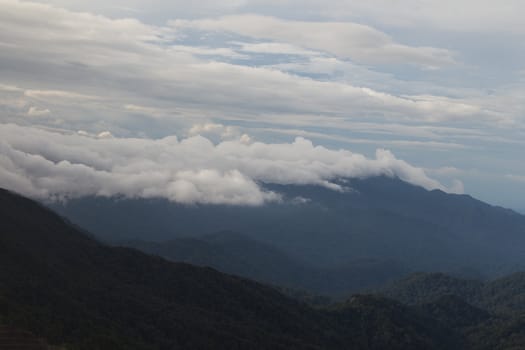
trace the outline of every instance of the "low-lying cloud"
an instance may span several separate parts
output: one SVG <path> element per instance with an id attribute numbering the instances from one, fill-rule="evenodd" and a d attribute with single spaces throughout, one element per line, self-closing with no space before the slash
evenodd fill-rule
<path id="1" fill-rule="evenodd" d="M 258 205 L 282 199 L 279 194 L 264 189 L 262 183 L 287 184 L 315 184 L 338 190 L 345 190 L 333 181 L 338 178 L 359 178 L 382 175 L 396 176 L 403 180 L 426 188 L 452 191 L 426 175 L 425 171 L 397 158 L 389 150 L 379 149 L 373 159 L 345 150 L 333 150 L 313 145 L 311 141 L 298 137 L 294 142 L 277 144 L 246 141 L 246 134 L 236 139 L 215 144 L 205 137 L 198 135 L 179 140 L 176 136 L 154 139 L 107 137 L 110 133 L 90 134 L 51 130 L 0 123 L 0 186 L 35 198 L 57 200 L 86 196 L 121 196 L 133 198 L 165 198 L 178 203 L 194 204 Z"/>

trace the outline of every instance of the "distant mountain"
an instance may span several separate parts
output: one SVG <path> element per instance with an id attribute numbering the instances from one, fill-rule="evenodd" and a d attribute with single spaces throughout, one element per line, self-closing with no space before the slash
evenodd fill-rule
<path id="1" fill-rule="evenodd" d="M 271 203 L 258 207 L 207 205 L 186 206 L 159 199 L 85 198 L 49 205 L 73 222 L 85 227 L 105 241 L 116 242 L 135 240 L 162 242 L 191 237 L 210 244 L 203 236 L 223 231 L 238 232 L 259 242 L 269 244 L 287 256 L 291 266 L 280 265 L 280 269 L 297 269 L 296 263 L 320 269 L 342 269 L 354 266 L 356 262 L 363 261 L 386 267 L 366 274 L 374 281 L 385 281 L 399 277 L 399 271 L 438 271 L 464 276 L 490 278 L 525 269 L 525 216 L 503 208 L 491 206 L 466 195 L 447 194 L 441 191 L 428 191 L 395 178 L 377 177 L 364 179 L 342 179 L 338 182 L 348 190 L 341 193 L 320 186 L 292 185 L 264 185 L 267 189 L 281 193 L 284 199 L 281 203 Z M 352 286 L 361 285 L 361 289 L 369 287 L 357 279 L 350 281 L 346 284 L 328 284 L 326 289 L 339 294 L 355 290 Z M 193 256 L 189 262 L 206 262 L 207 256 Z M 251 274 L 241 274 L 257 279 L 261 278 L 258 270 Z M 209 264 L 222 269 L 221 264 Z M 163 256 L 171 255 L 163 249 Z"/>
<path id="2" fill-rule="evenodd" d="M 292 257 L 268 243 L 261 242 L 245 235 L 228 231 L 205 235 L 195 238 L 178 238 L 164 242 L 155 242 L 135 241 L 121 242 L 120 245 L 127 246 L 174 261 L 212 267 L 224 272 L 279 286 L 284 286 L 312 292 L 317 294 L 339 296 L 364 289 L 374 289 L 395 278 L 405 275 L 406 271 L 394 261 L 361 260 L 348 263 L 344 266 L 336 267 L 316 267 Z"/>
<path id="3" fill-rule="evenodd" d="M 389 349 L 456 349 L 460 341 L 459 335 L 442 324 L 411 308 L 380 297 L 355 297 L 345 304 L 328 309 L 314 309 L 284 296 L 275 289 L 210 269 L 174 263 L 130 249 L 110 247 L 100 243 L 39 204 L 6 191 L 0 191 L 0 324 L 27 331 L 51 344 L 74 349 L 384 349 L 387 343 Z"/>

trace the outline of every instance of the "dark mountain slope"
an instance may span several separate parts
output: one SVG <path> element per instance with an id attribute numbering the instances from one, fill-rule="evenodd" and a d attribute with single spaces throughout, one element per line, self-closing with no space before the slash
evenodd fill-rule
<path id="1" fill-rule="evenodd" d="M 443 324 L 417 309 L 408 307 L 397 302 L 371 295 L 355 295 L 345 302 L 337 305 L 331 310 L 340 318 L 341 322 L 352 325 L 347 329 L 354 330 L 347 333 L 348 338 L 360 343 L 373 344 L 374 349 L 392 349 L 396 348 L 408 350 L 429 349 L 436 349 L 436 342 L 429 339 L 440 339 L 442 344 L 449 349 L 458 349 L 463 347 L 464 342 L 461 335 L 456 329 L 444 328 Z"/>
<path id="2" fill-rule="evenodd" d="M 0 323 L 0 349 L 9 350 L 49 350 L 48 346 L 41 340 L 37 338 L 32 334 L 26 331 L 22 331 L 14 328 L 5 326 Z"/>
<path id="3" fill-rule="evenodd" d="M 450 326 L 454 329 L 458 329 L 462 328 L 475 326 L 483 323 L 492 318 L 489 312 L 469 304 L 462 298 L 456 295 L 445 295 L 439 297 L 432 302 L 429 302 L 419 305 L 419 309 L 426 314 L 431 316 L 432 318 Z"/>
<path id="4" fill-rule="evenodd" d="M 173 263 L 126 248 L 112 248 L 99 243 L 38 204 L 6 191 L 0 191 L 0 319 L 17 328 L 28 330 L 52 344 L 64 344 L 73 349 L 377 349 L 383 349 L 394 333 L 396 340 L 389 349 L 448 349 L 456 340 L 445 326 L 438 323 L 427 326 L 425 316 L 407 317 L 398 314 L 410 309 L 400 308 L 396 302 L 377 298 L 378 303 L 356 302 L 341 311 L 315 310 L 288 298 L 273 289 L 254 282 L 223 274 L 211 269 Z"/>
<path id="5" fill-rule="evenodd" d="M 322 315 L 313 315 L 312 311 L 279 294 L 274 290 L 255 283 L 220 274 L 210 269 L 198 268 L 182 264 L 174 264 L 127 249 L 106 247 L 94 241 L 63 222 L 60 218 L 32 202 L 6 192 L 0 192 L 1 211 L 0 261 L 2 311 L 16 324 L 44 335 L 52 341 L 78 342 L 100 344 L 114 340 L 125 347 L 154 344 L 161 348 L 205 348 L 210 344 L 222 344 L 222 348 L 234 348 L 244 345 L 256 348 L 258 338 L 262 337 L 266 346 L 303 348 L 317 343 L 320 330 L 313 320 L 318 317 L 322 320 Z"/>
<path id="6" fill-rule="evenodd" d="M 525 349 L 525 294 L 524 273 L 518 273 L 490 282 L 483 282 L 471 280 L 464 280 L 440 274 L 418 274 L 394 283 L 383 291 L 381 295 L 386 295 L 412 305 L 426 315 L 458 331 L 462 334 L 464 342 L 462 348 L 483 350 L 500 349 Z"/>
<path id="7" fill-rule="evenodd" d="M 282 203 L 273 203 L 258 207 L 219 206 L 207 205 L 184 206 L 158 199 L 142 200 L 138 199 L 82 198 L 51 206 L 68 218 L 93 232 L 102 239 L 109 241 L 137 240 L 148 241 L 168 241 L 182 237 L 199 238 L 204 235 L 222 231 L 234 231 L 271 244 L 293 259 L 318 268 L 338 268 L 359 261 L 394 262 L 407 271 L 438 271 L 474 277 L 496 277 L 525 268 L 525 217 L 512 211 L 486 204 L 464 195 L 453 195 L 438 191 L 429 191 L 394 178 L 380 177 L 377 178 L 340 180 L 340 183 L 351 190 L 340 192 L 317 186 L 282 185 L 265 185 L 268 189 L 281 193 L 285 199 Z"/>
<path id="8" fill-rule="evenodd" d="M 375 207 L 388 208 L 393 212 L 423 220 L 469 236 L 472 232 L 476 235 L 474 238 L 495 239 L 507 238 L 512 240 L 516 234 L 522 239 L 525 232 L 525 217 L 511 210 L 490 205 L 466 195 L 448 194 L 439 190 L 429 191 L 394 179 L 382 178 L 373 178 L 365 180 L 354 180 L 353 185 L 362 193 L 361 200 L 365 202 L 367 207 Z"/>
<path id="9" fill-rule="evenodd" d="M 380 291 L 381 295 L 394 299 L 409 305 L 420 304 L 432 302 L 442 297 L 452 295 L 459 297 L 470 302 L 474 302 L 478 300 L 484 283 L 477 280 L 470 280 L 454 277 L 440 273 L 416 273 L 390 284 Z"/>
<path id="10" fill-rule="evenodd" d="M 480 299 L 483 306 L 488 309 L 501 313 L 525 313 L 525 273 L 520 272 L 494 280 L 489 283 L 486 283 L 481 291 Z"/>
<path id="11" fill-rule="evenodd" d="M 438 274 L 417 273 L 390 284 L 378 293 L 389 298 L 397 300 L 408 305 L 431 303 L 440 298 L 450 296 L 456 296 L 477 307 L 498 314 L 514 315 L 525 314 L 525 273 L 517 273 L 491 281 L 484 282 L 476 280 L 469 280 Z"/>
<path id="12" fill-rule="evenodd" d="M 190 263 L 196 265 L 213 267 L 221 271 L 271 283 L 286 285 L 290 277 L 304 275 L 308 269 L 301 263 L 291 258 L 273 246 L 233 232 L 224 231 L 216 234 L 207 235 L 197 238 L 179 238 L 162 243 L 137 241 L 125 242 L 123 245 L 135 248 L 151 254 L 155 254 L 174 261 Z"/>
<path id="13" fill-rule="evenodd" d="M 184 262 L 200 266 L 207 266 L 215 268 L 222 272 L 233 274 L 270 284 L 305 290 L 324 295 L 341 296 L 343 290 L 345 296 L 350 292 L 380 287 L 386 281 L 404 275 L 406 271 L 394 261 L 374 260 L 365 260 L 349 262 L 345 266 L 335 267 L 319 268 L 293 258 L 270 244 L 259 241 L 244 235 L 228 231 L 224 231 L 219 233 L 201 236 L 197 238 L 178 238 L 164 242 L 155 242 L 133 241 L 120 243 L 130 247 L 177 262 Z"/>
<path id="14" fill-rule="evenodd" d="M 386 295 L 412 305 L 426 315 L 460 332 L 463 336 L 464 342 L 462 348 L 485 350 L 497 349 L 502 350 L 525 348 L 525 295 L 524 273 L 519 273 L 489 282 L 484 282 L 472 280 L 465 280 L 439 274 L 417 274 L 396 282 L 383 290 L 382 295 Z"/>

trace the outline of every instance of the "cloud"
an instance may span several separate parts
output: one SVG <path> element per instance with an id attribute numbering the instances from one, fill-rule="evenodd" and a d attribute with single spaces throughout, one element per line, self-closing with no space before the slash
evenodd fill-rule
<path id="1" fill-rule="evenodd" d="M 429 173 L 434 175 L 443 176 L 458 176 L 464 174 L 465 171 L 457 168 L 449 166 L 444 166 L 446 167 L 442 167 L 433 169 L 424 169 Z"/>
<path id="2" fill-rule="evenodd" d="M 233 32 L 241 35 L 258 39 L 267 39 L 290 44 L 305 48 L 318 50 L 333 54 L 339 57 L 349 58 L 362 63 L 402 64 L 406 63 L 435 68 L 455 63 L 454 54 L 448 50 L 430 47 L 413 47 L 395 42 L 392 38 L 380 31 L 369 26 L 350 22 L 313 22 L 285 20 L 269 16 L 253 15 L 236 15 L 213 19 L 185 20 L 174 20 L 169 23 L 176 28 L 190 28 L 208 31 L 220 31 Z M 275 45 L 282 45 L 277 43 L 264 44 L 267 45 L 251 47 L 260 50 L 275 51 Z M 285 47 L 285 52 L 290 51 L 292 47 Z"/>
<path id="3" fill-rule="evenodd" d="M 466 191 L 465 190 L 463 182 L 457 179 L 454 179 L 451 188 L 450 186 L 450 191 L 451 193 L 462 194 Z"/>
<path id="4" fill-rule="evenodd" d="M 229 13 L 246 5 L 249 2 L 245 0 L 225 0 L 221 1 L 207 0 L 201 0 L 193 3 L 189 6 L 187 1 L 183 0 L 172 0 L 168 1 L 164 0 L 114 0 L 110 2 L 102 0 L 93 0 L 89 1 L 81 0 L 35 0 L 38 2 L 49 4 L 53 4 L 60 7 L 65 7 L 72 10 L 84 12 L 93 12 L 103 14 L 112 17 L 126 17 L 131 14 L 138 15 L 142 15 L 144 19 L 151 20 L 163 21 L 170 18 L 175 14 L 180 17 L 210 16 Z"/>
<path id="5" fill-rule="evenodd" d="M 312 56 L 318 56 L 319 52 L 310 50 L 306 50 L 300 47 L 288 44 L 275 42 L 257 43 L 249 43 L 235 42 L 233 43 L 240 46 L 240 50 L 245 52 L 266 54 L 289 55 Z"/>
<path id="6" fill-rule="evenodd" d="M 192 126 L 188 132 L 188 136 L 194 136 L 198 135 L 205 136 L 219 136 L 219 138 L 223 140 L 227 139 L 238 138 L 241 136 L 238 128 L 231 126 L 226 126 L 222 124 L 214 123 L 200 123 Z"/>
<path id="7" fill-rule="evenodd" d="M 327 6 L 324 12 L 325 16 L 335 18 L 343 16 L 347 18 L 365 18 L 376 23 L 380 23 L 402 27 L 434 28 L 443 31 L 459 32 L 510 33 L 523 33 L 522 19 L 520 15 L 525 9 L 523 2 L 519 0 L 504 0 L 496 4 L 489 0 L 463 0 L 459 1 L 449 0 L 429 0 L 425 1 L 411 0 L 404 0 L 402 6 L 387 0 L 371 0 L 366 2 L 344 1 L 334 1 L 333 6 Z"/>
<path id="8" fill-rule="evenodd" d="M 431 123 L 470 121 L 481 124 L 518 116 L 521 109 L 508 116 L 500 108 L 515 104 L 494 102 L 485 107 L 483 98 L 468 100 L 461 97 L 435 96 L 419 89 L 417 95 L 383 90 L 366 86 L 367 68 L 378 62 L 408 62 L 425 65 L 446 65 L 449 59 L 431 49 L 401 45 L 387 35 L 369 26 L 352 23 L 314 22 L 284 20 L 266 16 L 240 15 L 208 20 L 173 21 L 175 28 L 149 25 L 134 19 L 113 19 L 86 13 L 73 12 L 42 4 L 4 0 L 0 14 L 0 42 L 25 48 L 2 50 L 0 72 L 7 87 L 15 85 L 22 90 L 0 89 L 0 94 L 16 94 L 28 104 L 52 111 L 55 118 L 49 120 L 49 125 L 58 125 L 75 130 L 88 128 L 113 130 L 157 128 L 153 134 L 162 134 L 167 129 L 186 128 L 190 125 L 234 117 L 239 119 L 265 121 L 270 114 L 281 114 L 280 120 L 292 116 L 294 122 L 308 114 L 328 119 L 363 120 L 383 124 L 386 120 L 400 122 Z M 185 42 L 182 30 L 190 27 L 202 28 L 207 35 L 217 30 L 246 31 L 245 35 L 265 39 L 239 45 L 239 38 L 218 40 L 213 47 Z M 311 61 L 309 68 L 297 63 L 264 65 L 257 62 L 257 52 L 278 52 L 300 53 Z M 336 71 L 340 69 L 351 70 L 355 73 L 335 81 L 296 74 L 301 70 L 312 73 Z M 360 71 L 344 60 L 322 56 L 325 50 L 345 57 L 354 56 L 362 63 Z M 245 62 L 228 61 L 238 50 L 242 55 L 256 54 L 252 59 Z M 1 121 L 15 121 L 15 117 L 1 115 Z M 383 81 L 384 75 L 371 75 L 373 79 Z M 146 116 L 158 121 L 145 121 Z M 130 135 L 137 130 L 126 130 Z"/>
<path id="9" fill-rule="evenodd" d="M 92 195 L 99 196 L 119 196 L 147 198 L 162 197 L 176 202 L 190 204 L 196 203 L 242 205 L 259 205 L 280 199 L 279 194 L 266 191 L 261 183 L 290 184 L 315 184 L 341 190 L 333 181 L 338 178 L 359 178 L 383 175 L 394 176 L 429 189 L 437 188 L 447 190 L 443 185 L 427 176 L 423 170 L 397 158 L 388 150 L 379 149 L 374 160 L 346 150 L 332 150 L 319 146 L 314 146 L 308 139 L 298 138 L 293 142 L 277 144 L 243 141 L 242 138 L 214 144 L 202 136 L 195 136 L 180 140 L 174 136 L 155 140 L 147 139 L 106 137 L 107 133 L 93 136 L 84 132 L 78 133 L 58 132 L 3 123 L 0 127 L 0 186 L 34 197 L 51 199 L 70 198 Z"/>
<path id="10" fill-rule="evenodd" d="M 325 21 L 336 20 L 357 20 L 370 22 L 386 26 L 393 26 L 413 28 L 435 28 L 441 31 L 466 32 L 480 31 L 486 33 L 502 32 L 515 33 L 523 33 L 522 17 L 525 7 L 521 0 L 502 0 L 497 3 L 491 0 L 405 0 L 401 3 L 385 0 L 354 1 L 350 0 L 285 0 L 235 0 L 221 1 L 201 0 L 189 6 L 187 1 L 177 0 L 113 0 L 110 4 L 106 1 L 98 0 L 87 1 L 83 0 L 39 0 L 41 2 L 84 12 L 93 12 L 113 17 L 126 17 L 132 14 L 157 23 L 162 23 L 175 15 L 180 18 L 194 18 L 226 15 L 234 13 L 257 13 L 288 18 L 316 19 Z"/>
<path id="11" fill-rule="evenodd" d="M 109 139 L 114 137 L 111 132 L 107 131 L 102 131 L 104 132 L 100 132 L 97 136 L 98 138 L 103 139 Z"/>
<path id="12" fill-rule="evenodd" d="M 45 116 L 50 114 L 52 112 L 48 109 L 40 109 L 36 107 L 32 106 L 31 106 L 28 111 L 27 114 L 28 116 L 33 117 Z"/>
<path id="13" fill-rule="evenodd" d="M 430 168 L 452 163 L 461 168 L 492 172 L 502 170 L 517 174 L 523 171 L 517 162 L 525 139 L 523 53 L 522 2 L 510 0 L 499 3 L 469 0 L 459 2 L 406 0 L 403 6 L 387 0 L 354 1 L 234 0 L 224 2 L 200 1 L 190 6 L 184 1 L 143 0 L 89 1 L 42 0 L 39 4 L 32 1 L 0 0 L 0 122 L 86 131 L 85 139 L 98 139 L 101 132 L 108 130 L 117 137 L 107 142 L 129 140 L 133 137 L 158 139 L 171 134 L 191 140 L 200 134 L 217 146 L 226 140 L 254 147 L 254 138 L 269 143 L 290 142 L 292 136 L 301 136 L 334 148 L 351 146 L 370 155 L 375 147 L 390 148 L 397 155 Z M 221 168 L 213 164 L 209 168 L 218 170 L 220 176 L 235 176 L 224 171 L 235 169 L 257 184 L 258 177 L 237 166 Z M 474 181 L 466 184 L 474 196 L 487 192 L 490 186 Z M 504 202 L 513 195 L 518 200 L 524 195 L 517 190 L 507 194 L 492 190 Z M 80 160 L 66 158 L 73 164 L 85 164 Z M 206 124 L 222 126 L 208 131 Z M 426 173 L 448 179 L 454 176 Z"/>
<path id="14" fill-rule="evenodd" d="M 516 182 L 518 182 L 525 183 L 525 175 L 507 174 L 506 173 L 505 178 Z"/>

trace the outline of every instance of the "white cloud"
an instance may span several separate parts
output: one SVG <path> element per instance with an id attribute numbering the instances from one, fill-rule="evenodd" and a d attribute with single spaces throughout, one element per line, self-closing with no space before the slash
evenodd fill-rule
<path id="1" fill-rule="evenodd" d="M 525 9 L 523 2 L 519 0 L 503 0 L 496 2 L 489 0 L 463 0 L 459 1 L 451 0 L 404 0 L 402 4 L 386 0 L 371 0 L 364 2 L 357 2 L 348 0 L 334 2 L 328 10 L 324 12 L 326 16 L 338 17 L 342 15 L 348 18 L 366 18 L 377 23 L 406 27 L 429 27 L 452 32 L 490 32 L 523 33 L 522 17 L 520 15 Z"/>
<path id="2" fill-rule="evenodd" d="M 27 114 L 28 116 L 33 117 L 45 116 L 50 114 L 52 112 L 48 109 L 39 109 L 38 107 L 32 106 L 31 106 L 28 111 Z"/>
<path id="3" fill-rule="evenodd" d="M 176 16 L 181 17 L 209 16 L 230 13 L 240 8 L 249 2 L 245 0 L 225 0 L 221 1 L 209 0 L 199 0 L 190 4 L 184 0 L 113 0 L 110 2 L 102 0 L 93 0 L 89 1 L 81 0 L 35 0 L 38 2 L 47 3 L 77 11 L 82 11 L 93 12 L 106 15 L 113 17 L 126 17 L 130 15 L 141 15 L 145 18 L 151 20 L 158 20 L 162 21 Z"/>
<path id="4" fill-rule="evenodd" d="M 320 52 L 309 50 L 307 50 L 300 47 L 288 44 L 275 42 L 257 43 L 249 43 L 235 42 L 232 44 L 240 45 L 240 50 L 246 52 L 255 53 L 270 54 L 289 55 L 312 56 L 318 56 Z"/>
<path id="5" fill-rule="evenodd" d="M 101 131 L 110 130 L 120 142 L 122 137 L 156 138 L 172 134 L 180 136 L 201 134 L 214 143 L 230 139 L 248 146 L 258 144 L 244 132 L 264 141 L 289 140 L 283 133 L 300 135 L 334 147 L 349 143 L 363 152 L 370 152 L 372 147 L 389 147 L 406 159 L 433 167 L 450 161 L 462 168 L 501 169 L 519 174 L 519 151 L 524 143 L 525 105 L 522 98 L 524 91 L 522 3 L 512 0 L 497 2 L 466 0 L 461 2 L 408 0 L 402 4 L 386 0 L 355 1 L 235 0 L 224 2 L 198 1 L 189 6 L 188 2 L 153 0 L 80 1 L 46 0 L 38 4 L 30 1 L 0 0 L 0 123 L 33 124 L 72 130 L 85 130 L 87 139 L 97 139 Z M 467 188 L 485 192 L 485 187 L 473 181 Z M 516 191 L 505 195 L 493 190 L 501 198 L 523 196 Z M 228 167 L 219 171 L 220 176 L 235 177 L 226 171 L 237 168 Z M 218 129 L 206 131 L 206 124 L 223 125 Z M 247 170 L 237 169 L 249 179 L 256 179 Z M 177 28 L 170 26 L 165 19 L 176 19 Z M 204 130 L 187 132 L 197 125 L 203 126 Z M 71 164 L 84 164 L 70 157 Z M 439 71 L 421 69 L 439 67 Z M 41 115 L 28 118 L 28 113 Z"/>
<path id="6" fill-rule="evenodd" d="M 247 59 L 248 56 L 241 54 L 234 50 L 230 48 L 214 48 L 198 46 L 173 45 L 172 45 L 169 49 L 176 51 L 189 53 L 195 55 L 222 57 L 232 58 L 237 59 Z"/>
<path id="7" fill-rule="evenodd" d="M 81 94 L 69 91 L 51 90 L 35 90 L 29 89 L 24 91 L 24 95 L 31 98 L 50 101 L 50 99 L 65 100 L 94 100 L 101 99 L 100 97 Z"/>
<path id="8" fill-rule="evenodd" d="M 279 66 L 246 66 L 196 57 L 205 52 L 226 56 L 235 54 L 231 48 L 190 47 L 176 43 L 178 32 L 168 28 L 148 25 L 132 19 L 112 19 L 87 13 L 77 13 L 33 3 L 3 0 L 0 15 L 0 41 L 23 46 L 24 50 L 7 49 L 2 51 L 0 71 L 5 80 L 4 86 L 20 85 L 24 91 L 21 97 L 58 116 L 49 121 L 49 125 L 60 125 L 73 129 L 87 129 L 91 124 L 95 129 L 128 129 L 130 120 L 137 124 L 137 115 L 161 119 L 168 123 L 178 118 L 176 127 L 185 128 L 196 123 L 232 117 L 263 121 L 271 114 L 293 115 L 296 120 L 306 114 L 321 116 L 326 120 L 336 116 L 347 120 L 402 121 L 425 123 L 457 122 L 465 120 L 479 123 L 511 119 L 520 111 L 513 111 L 511 117 L 498 110 L 502 105 L 495 102 L 486 107 L 481 99 L 472 100 L 423 94 L 415 96 L 383 91 L 353 83 L 355 74 L 343 81 L 325 81 L 302 77 L 279 70 Z M 179 21 L 177 25 L 242 31 L 246 25 L 247 35 L 260 36 L 268 35 L 280 42 L 247 43 L 246 49 L 272 52 L 282 48 L 286 52 L 315 52 L 303 47 L 314 46 L 314 50 L 327 50 L 343 55 L 363 55 L 364 65 L 376 60 L 401 61 L 433 65 L 436 56 L 424 48 L 401 47 L 402 56 L 390 52 L 400 45 L 388 36 L 370 27 L 349 23 L 332 23 L 287 21 L 269 17 L 244 15 L 212 20 Z M 311 72 L 339 69 L 340 60 L 315 56 Z M 0 121 L 11 121 L 15 119 L 1 116 Z M 9 95 L 18 92 L 10 88 Z M 157 125 L 162 132 L 166 126 Z M 30 28 L 25 23 L 34 23 Z"/>
<path id="9" fill-rule="evenodd" d="M 109 139 L 114 137 L 111 132 L 107 131 L 102 131 L 104 132 L 100 132 L 97 136 L 98 138 L 103 139 Z"/>
<path id="10" fill-rule="evenodd" d="M 240 132 L 238 128 L 231 126 L 226 126 L 222 124 L 214 123 L 200 123 L 192 126 L 188 132 L 188 136 L 194 136 L 198 135 L 205 136 L 212 136 L 217 135 L 223 140 L 227 139 L 238 138 L 240 137 Z M 245 140 L 246 143 L 246 137 Z"/>
<path id="11" fill-rule="evenodd" d="M 312 22 L 284 20 L 273 17 L 254 15 L 237 15 L 224 17 L 217 19 L 181 20 L 175 20 L 170 22 L 176 29 L 193 28 L 208 31 L 221 30 L 259 39 L 267 39 L 290 44 L 305 48 L 318 50 L 330 53 L 343 58 L 350 58 L 361 63 L 406 64 L 406 63 L 435 68 L 455 63 L 454 54 L 448 50 L 430 47 L 413 47 L 396 42 L 386 34 L 366 25 L 348 22 Z M 267 52 L 275 44 L 269 43 L 266 48 Z M 288 46 L 285 51 L 291 51 Z"/>
<path id="12" fill-rule="evenodd" d="M 448 142 L 425 141 L 403 140 L 395 140 L 385 139 L 377 140 L 334 135 L 333 134 L 307 131 L 299 129 L 277 128 L 254 128 L 253 131 L 262 131 L 277 134 L 281 134 L 306 137 L 307 138 L 336 141 L 348 144 L 366 144 L 375 145 L 380 144 L 384 146 L 394 146 L 404 148 L 425 148 L 445 150 L 457 150 L 469 148 L 462 144 Z"/>
<path id="13" fill-rule="evenodd" d="M 292 18 L 316 18 L 326 20 L 360 20 L 385 25 L 408 27 L 430 27 L 448 31 L 461 32 L 498 32 L 523 33 L 522 17 L 525 7 L 521 0 L 501 0 L 497 2 L 490 0 L 404 0 L 400 2 L 388 0 L 371 0 L 365 1 L 343 0 L 246 0 L 217 1 L 201 0 L 188 6 L 188 2 L 180 0 L 114 0 L 110 2 L 99 0 L 86 1 L 82 0 L 41 0 L 40 2 L 49 3 L 66 8 L 121 17 L 133 15 L 160 22 L 176 17 L 181 18 L 193 18 L 225 15 L 235 13 L 255 13 Z"/>
<path id="14" fill-rule="evenodd" d="M 279 200 L 279 194 L 265 191 L 258 183 L 297 184 L 316 184 L 335 189 L 341 189 L 332 180 L 343 177 L 396 176 L 406 181 L 431 189 L 436 188 L 448 190 L 438 182 L 428 177 L 423 170 L 398 159 L 388 150 L 378 150 L 375 159 L 368 159 L 362 155 L 345 150 L 332 150 L 313 145 L 310 141 L 299 137 L 291 144 L 275 144 L 256 142 L 245 142 L 244 136 L 237 140 L 225 141 L 215 145 L 200 135 L 181 140 L 171 137 L 156 140 L 106 137 L 106 132 L 94 137 L 84 132 L 77 133 L 57 132 L 3 123 L 0 127 L 0 186 L 34 197 L 57 199 L 90 195 L 105 196 L 121 195 L 131 197 L 163 197 L 179 203 L 191 203 L 259 205 L 269 201 Z"/>
<path id="15" fill-rule="evenodd" d="M 5 92 L 23 92 L 23 90 L 16 86 L 12 85 L 2 84 L 0 82 L 0 91 Z"/>

